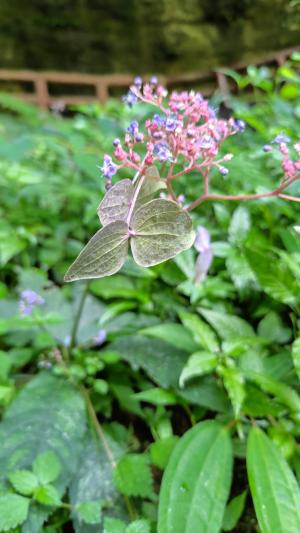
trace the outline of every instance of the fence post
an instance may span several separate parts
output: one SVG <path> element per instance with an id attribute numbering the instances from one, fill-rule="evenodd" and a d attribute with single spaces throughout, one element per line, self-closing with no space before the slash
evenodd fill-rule
<path id="1" fill-rule="evenodd" d="M 109 96 L 108 89 L 107 85 L 102 81 L 99 80 L 95 85 L 96 89 L 96 93 L 97 97 L 101 103 L 105 103 L 107 100 Z"/>
<path id="2" fill-rule="evenodd" d="M 48 109 L 49 104 L 49 96 L 48 87 L 46 79 L 41 76 L 38 76 L 34 81 L 37 100 L 39 107 Z"/>

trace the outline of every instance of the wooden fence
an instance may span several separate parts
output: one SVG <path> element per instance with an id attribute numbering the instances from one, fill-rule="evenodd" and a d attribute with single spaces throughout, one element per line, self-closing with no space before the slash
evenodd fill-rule
<path id="1" fill-rule="evenodd" d="M 98 101 L 104 104 L 111 95 L 111 91 L 117 88 L 125 91 L 132 82 L 133 76 L 128 74 L 117 74 L 101 75 L 78 73 L 22 71 L 0 69 L 0 81 L 11 82 L 10 90 L 15 96 L 25 101 L 36 104 L 42 108 L 47 108 L 62 104 L 66 106 L 73 104 Z M 178 75 L 158 76 L 161 83 L 171 87 L 189 84 L 198 84 L 203 93 L 207 95 L 217 88 L 225 91 L 231 89 L 228 80 L 219 70 L 205 72 L 201 71 Z M 251 64 L 260 65 L 281 65 L 293 51 L 300 51 L 300 46 L 271 53 L 252 61 Z M 73 86 L 78 94 L 73 95 L 67 94 L 55 95 L 51 93 L 50 84 L 55 84 L 57 87 L 67 85 Z M 17 86 L 18 90 L 26 82 L 33 86 L 33 92 L 19 92 L 11 89 Z M 238 71 L 244 71 L 249 63 L 239 63 L 229 66 Z M 89 95 L 80 95 L 80 86 L 88 86 L 93 93 Z"/>

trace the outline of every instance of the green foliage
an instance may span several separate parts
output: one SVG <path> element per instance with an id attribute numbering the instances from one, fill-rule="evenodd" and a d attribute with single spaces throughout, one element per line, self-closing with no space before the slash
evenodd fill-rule
<path id="1" fill-rule="evenodd" d="M 216 423 L 208 421 L 201 423 L 188 431 L 176 445 L 164 474 L 160 494 L 158 528 L 158 532 L 172 531 L 180 533 L 196 530 L 207 533 L 219 532 L 221 526 L 224 510 L 230 487 L 232 471 L 232 454 L 230 438 L 227 431 Z"/>
<path id="2" fill-rule="evenodd" d="M 7 494 L 0 497 L 0 531 L 8 531 L 23 523 L 26 519 L 28 514 L 30 499 L 14 494 Z"/>
<path id="3" fill-rule="evenodd" d="M 137 496 L 147 498 L 152 497 L 153 494 L 152 479 L 151 471 L 149 465 L 149 460 L 147 456 L 138 454 L 132 454 L 128 455 L 125 455 L 119 462 L 114 473 L 114 477 L 115 483 L 120 492 L 128 496 Z"/>

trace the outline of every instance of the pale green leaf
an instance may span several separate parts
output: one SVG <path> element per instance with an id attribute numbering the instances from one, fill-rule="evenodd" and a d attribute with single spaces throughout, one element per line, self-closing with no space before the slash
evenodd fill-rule
<path id="1" fill-rule="evenodd" d="M 246 500 L 247 492 L 245 491 L 239 495 L 235 497 L 230 501 L 225 510 L 222 526 L 222 530 L 226 531 L 230 531 L 235 528 L 244 510 Z"/>
<path id="2" fill-rule="evenodd" d="M 10 482 L 13 486 L 16 491 L 24 495 L 31 495 L 34 491 L 38 484 L 38 480 L 36 476 L 31 471 L 27 470 L 17 470 L 9 474 L 8 477 Z"/>
<path id="3" fill-rule="evenodd" d="M 60 473 L 61 469 L 60 463 L 57 458 L 56 454 L 52 450 L 48 450 L 38 456 L 35 460 L 33 464 L 33 471 L 38 478 L 41 484 L 47 484 L 52 482 L 56 480 Z"/>
<path id="4" fill-rule="evenodd" d="M 171 456 L 163 477 L 160 493 L 158 523 L 158 533 L 189 533 L 193 532 L 214 533 L 219 533 L 221 527 L 226 501 L 229 493 L 232 471 L 232 451 L 230 438 L 227 430 L 214 421 L 205 421 L 195 426 L 184 434 L 178 442 Z"/>
<path id="5" fill-rule="evenodd" d="M 98 524 L 101 522 L 101 502 L 97 501 L 88 501 L 80 503 L 76 506 L 76 510 L 81 520 L 86 523 L 91 525 Z"/>
<path id="6" fill-rule="evenodd" d="M 197 349 L 197 345 L 189 331 L 179 323 L 168 323 L 160 324 L 143 329 L 139 331 L 139 334 L 146 336 L 158 338 L 168 343 L 173 345 L 178 348 L 191 353 Z"/>
<path id="7" fill-rule="evenodd" d="M 116 221 L 125 221 L 128 214 L 131 202 L 133 198 L 134 188 L 131 179 L 123 179 L 117 183 L 107 191 L 97 210 L 98 215 L 101 223 L 104 226 Z"/>
<path id="8" fill-rule="evenodd" d="M 236 419 L 239 415 L 246 395 L 245 388 L 244 378 L 240 371 L 237 367 L 222 367 L 219 372 L 223 379 L 224 385 L 227 391 L 232 404 Z"/>
<path id="9" fill-rule="evenodd" d="M 131 247 L 134 259 L 139 266 L 150 266 L 155 265 L 173 257 L 179 253 L 191 247 L 195 238 L 195 234 L 192 228 L 192 221 L 188 213 L 182 210 L 175 202 L 163 199 L 155 199 L 142 206 L 134 212 L 131 222 L 132 229 L 135 234 L 131 240 Z"/>
<path id="10" fill-rule="evenodd" d="M 64 281 L 73 281 L 81 279 L 97 278 L 111 275 L 117 272 L 122 266 L 125 260 L 128 250 L 128 225 L 123 221 L 115 221 L 102 228 L 95 234 L 84 248 L 66 273 Z"/>
<path id="11" fill-rule="evenodd" d="M 116 486 L 121 493 L 130 496 L 137 496 L 145 498 L 151 497 L 153 494 L 153 482 L 151 470 L 149 464 L 149 460 L 146 455 L 138 454 L 127 454 L 119 461 L 114 472 L 114 479 Z"/>
<path id="12" fill-rule="evenodd" d="M 299 486 L 290 467 L 275 444 L 259 429 L 255 427 L 251 431 L 248 439 L 247 452 L 247 468 L 250 487 L 255 509 L 259 524 L 262 533 L 299 533 L 300 529 L 300 491 Z"/>
<path id="13" fill-rule="evenodd" d="M 143 519 L 141 519 L 133 522 L 126 527 L 125 533 L 150 533 L 150 525 L 148 521 Z"/>
<path id="14" fill-rule="evenodd" d="M 242 370 L 246 377 L 261 387 L 264 391 L 273 395 L 282 403 L 288 407 L 292 412 L 300 412 L 300 397 L 298 393 L 291 387 L 285 384 L 275 380 L 267 376 L 249 369 Z"/>
<path id="15" fill-rule="evenodd" d="M 178 436 L 172 435 L 163 439 L 162 439 L 155 442 L 150 445 L 150 454 L 152 463 L 162 470 L 165 468 L 169 460 L 171 454 L 178 440 Z"/>
<path id="16" fill-rule="evenodd" d="M 180 387 L 183 387 L 187 381 L 195 377 L 204 375 L 213 371 L 216 367 L 218 363 L 218 359 L 214 353 L 207 352 L 203 351 L 198 351 L 200 352 L 196 352 L 190 356 L 186 365 L 183 369 L 180 376 L 179 381 Z"/>
<path id="17" fill-rule="evenodd" d="M 295 369 L 299 379 L 300 379 L 300 338 L 298 338 L 293 342 L 292 347 L 292 357 Z"/>
<path id="18" fill-rule="evenodd" d="M 235 210 L 232 216 L 231 222 L 229 228 L 229 238 L 231 242 L 235 244 L 239 244 L 243 242 L 246 238 L 249 232 L 251 226 L 251 222 L 249 212 L 245 206 L 239 205 Z"/>
<path id="19" fill-rule="evenodd" d="M 113 518 L 109 517 L 106 517 L 104 521 L 104 526 L 103 533 L 125 533 L 126 526 L 125 522 L 118 519 Z"/>
<path id="20" fill-rule="evenodd" d="M 213 352 L 219 351 L 219 344 L 216 335 L 209 325 L 203 321 L 200 317 L 195 314 L 190 313 L 186 312 L 181 312 L 179 315 L 185 327 L 190 330 L 193 336 L 196 343 L 208 351 Z"/>
<path id="21" fill-rule="evenodd" d="M 54 506 L 59 506 L 60 502 L 60 497 L 58 492 L 56 488 L 52 485 L 40 485 L 34 492 L 34 499 L 38 502 L 45 505 Z"/>
<path id="22" fill-rule="evenodd" d="M 199 308 L 199 311 L 209 323 L 216 331 L 221 339 L 227 340 L 233 338 L 235 339 L 245 337 L 250 337 L 255 335 L 255 332 L 250 324 L 240 317 L 211 310 L 202 308 Z"/>
<path id="23" fill-rule="evenodd" d="M 139 401 L 145 401 L 152 404 L 157 405 L 172 405 L 178 403 L 178 401 L 175 394 L 160 388 L 152 388 L 132 395 L 133 398 Z"/>
<path id="24" fill-rule="evenodd" d="M 8 531 L 16 527 L 21 524 L 26 520 L 28 514 L 30 499 L 14 494 L 7 494 L 0 497 L 0 531 Z"/>

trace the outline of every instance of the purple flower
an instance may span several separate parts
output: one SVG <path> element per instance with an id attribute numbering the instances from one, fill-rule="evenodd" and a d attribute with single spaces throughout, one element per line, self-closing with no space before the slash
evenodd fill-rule
<path id="1" fill-rule="evenodd" d="M 121 143 L 120 139 L 116 138 L 115 138 L 113 142 L 113 146 L 116 147 L 120 145 Z"/>
<path id="2" fill-rule="evenodd" d="M 152 76 L 149 81 L 150 84 L 152 85 L 156 85 L 158 84 L 158 80 L 156 76 Z"/>
<path id="3" fill-rule="evenodd" d="M 94 338 L 93 341 L 94 346 L 101 346 L 106 341 L 107 335 L 106 330 L 104 329 L 100 329 Z"/>
<path id="4" fill-rule="evenodd" d="M 123 97 L 122 99 L 124 103 L 125 103 L 130 107 L 132 107 L 138 100 L 137 96 L 136 96 L 132 90 L 129 90 L 128 94 L 124 96 Z"/>
<path id="5" fill-rule="evenodd" d="M 152 119 L 152 124 L 158 127 L 160 127 L 164 126 L 165 122 L 165 118 L 162 116 L 158 114 L 154 114 L 154 115 Z"/>
<path id="6" fill-rule="evenodd" d="M 291 141 L 291 139 L 287 136 L 282 133 L 279 134 L 270 142 L 278 144 L 287 143 Z"/>
<path id="7" fill-rule="evenodd" d="M 246 123 L 243 120 L 239 119 L 235 119 L 234 122 L 235 127 L 238 131 L 242 133 L 244 132 L 246 127 Z"/>
<path id="8" fill-rule="evenodd" d="M 134 78 L 134 82 L 133 82 L 135 87 L 139 88 L 141 87 L 143 82 L 142 83 L 142 78 L 139 76 L 138 76 Z"/>
<path id="9" fill-rule="evenodd" d="M 181 122 L 177 120 L 176 117 L 168 117 L 165 122 L 165 127 L 166 131 L 171 132 L 173 132 L 180 123 Z"/>
<path id="10" fill-rule="evenodd" d="M 219 166 L 219 171 L 222 176 L 224 176 L 228 175 L 229 171 L 227 168 L 221 166 L 220 168 Z"/>
<path id="11" fill-rule="evenodd" d="M 35 306 L 39 305 L 43 305 L 46 301 L 37 293 L 29 289 L 28 289 L 21 291 L 21 298 L 19 304 L 19 308 L 22 315 L 31 315 Z"/>
<path id="12" fill-rule="evenodd" d="M 127 133 L 128 132 L 133 136 L 138 132 L 139 126 L 138 122 L 135 120 L 133 121 L 132 121 L 127 129 Z"/>
<path id="13" fill-rule="evenodd" d="M 210 235 L 206 228 L 202 226 L 198 226 L 195 239 L 194 246 L 199 253 L 196 263 L 195 270 L 195 282 L 198 283 L 204 279 L 209 269 L 213 259 L 213 251 L 211 246 L 211 242 Z"/>
<path id="14" fill-rule="evenodd" d="M 154 145 L 154 149 L 153 151 L 154 155 L 159 159 L 160 162 L 172 161 L 172 154 L 166 142 L 159 142 Z"/>
<path id="15" fill-rule="evenodd" d="M 112 162 L 112 158 L 108 155 L 105 155 L 104 158 L 103 162 L 103 166 L 101 168 L 102 172 L 104 177 L 109 179 L 110 181 L 112 177 L 117 171 L 117 166 Z"/>

